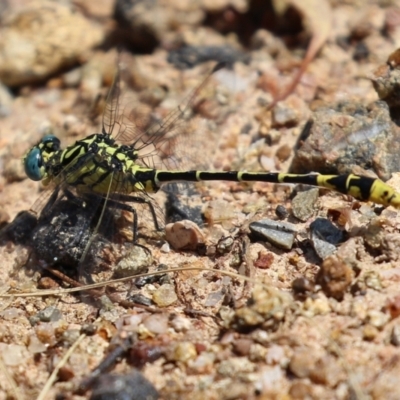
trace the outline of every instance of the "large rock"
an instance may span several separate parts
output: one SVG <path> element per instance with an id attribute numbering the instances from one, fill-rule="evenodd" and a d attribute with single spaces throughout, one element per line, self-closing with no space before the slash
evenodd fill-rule
<path id="1" fill-rule="evenodd" d="M 30 2 L 23 8 L 12 10 L 6 17 L 0 30 L 0 79 L 6 86 L 16 86 L 28 83 L 33 83 L 44 79 L 58 70 L 74 64 L 90 49 L 100 44 L 103 40 L 104 34 L 101 28 L 90 22 L 81 15 L 73 11 L 67 6 L 53 2 L 43 1 Z"/>

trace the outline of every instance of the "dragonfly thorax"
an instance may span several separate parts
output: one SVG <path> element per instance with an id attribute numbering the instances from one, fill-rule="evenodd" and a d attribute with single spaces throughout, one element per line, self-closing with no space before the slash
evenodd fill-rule
<path id="1" fill-rule="evenodd" d="M 34 180 L 41 180 L 45 187 L 52 182 L 56 184 L 64 183 L 75 188 L 80 191 L 89 191 L 104 195 L 117 192 L 127 194 L 140 191 L 154 192 L 158 189 L 154 183 L 155 170 L 138 165 L 138 153 L 132 146 L 120 145 L 111 137 L 107 134 L 93 134 L 83 139 L 78 141 L 62 150 L 60 148 L 60 141 L 54 136 L 45 136 L 41 142 L 30 150 L 24 160 L 25 168 L 28 177 Z"/>

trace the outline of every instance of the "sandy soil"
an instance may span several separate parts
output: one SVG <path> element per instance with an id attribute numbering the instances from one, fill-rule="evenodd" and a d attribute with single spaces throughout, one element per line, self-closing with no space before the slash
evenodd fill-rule
<path id="1" fill-rule="evenodd" d="M 156 233 L 147 208 L 138 206 L 140 243 L 152 252 L 131 245 L 131 213 L 109 208 L 119 217 L 101 230 L 83 263 L 81 243 L 74 244 L 75 253 L 60 265 L 44 260 L 64 257 L 66 244 L 90 218 L 77 204 L 61 204 L 49 218 L 40 220 L 43 235 L 40 243 L 31 236 L 39 231 L 16 218 L 19 212 L 31 209 L 39 214 L 53 192 L 26 178 L 21 158 L 48 132 L 58 136 L 63 147 L 100 130 L 104 105 L 118 62 L 119 47 L 123 91 L 120 110 L 125 116 L 118 128 L 124 143 L 131 144 L 139 131 L 168 124 L 168 135 L 178 134 L 166 161 L 150 157 L 146 160 L 168 168 L 230 170 L 354 173 L 387 179 L 390 186 L 400 191 L 397 87 L 398 55 L 392 53 L 400 46 L 400 1 L 288 1 L 290 8 L 280 16 L 268 2 L 223 1 L 195 1 L 125 2 L 80 0 L 70 4 L 21 1 L 6 8 L 0 22 L 0 220 L 8 233 L 1 238 L 0 347 L 0 399 L 101 398 L 168 399 L 399 399 L 398 383 L 400 349 L 399 299 L 400 219 L 394 207 L 384 208 L 324 189 L 309 193 L 298 187 L 268 183 L 213 182 L 193 185 L 192 192 L 182 189 L 173 206 L 205 222 L 178 224 Z M 249 223 L 266 218 L 293 223 L 296 233 L 293 245 L 286 250 L 250 234 Z M 74 278 L 84 269 L 103 286 L 93 291 L 66 293 L 75 284 L 53 274 L 58 271 Z M 288 89 L 312 44 L 316 49 L 298 83 L 284 100 L 271 105 Z M 166 214 L 166 193 L 152 195 L 160 223 Z M 319 219 L 332 222 L 324 239 L 313 223 Z M 123 278 L 137 272 L 159 273 L 150 278 Z M 228 64 L 204 81 L 218 60 Z M 171 244 L 184 240 L 191 250 L 173 249 Z M 175 119 L 176 112 L 188 105 L 188 117 Z M 9 236 L 10 227 L 24 230 L 23 237 Z M 304 131 L 308 121 L 314 121 L 307 138 Z M 105 285 L 108 280 L 116 277 L 125 279 Z"/>

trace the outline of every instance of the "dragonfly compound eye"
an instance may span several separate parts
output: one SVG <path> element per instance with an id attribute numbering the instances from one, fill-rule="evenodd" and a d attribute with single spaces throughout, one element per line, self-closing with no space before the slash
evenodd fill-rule
<path id="1" fill-rule="evenodd" d="M 31 179 L 35 181 L 39 181 L 42 180 L 45 174 L 45 165 L 49 158 L 56 152 L 60 149 L 60 140 L 56 136 L 52 135 L 47 135 L 42 138 L 40 143 L 32 148 L 27 154 L 24 160 L 24 166 L 26 175 Z"/>
<path id="2" fill-rule="evenodd" d="M 43 178 L 44 174 L 43 159 L 41 151 L 36 145 L 29 151 L 24 159 L 24 167 L 26 175 L 32 180 L 39 181 Z"/>

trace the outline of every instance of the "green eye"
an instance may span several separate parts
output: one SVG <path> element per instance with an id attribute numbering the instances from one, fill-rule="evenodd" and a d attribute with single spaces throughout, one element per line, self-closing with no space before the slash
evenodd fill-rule
<path id="1" fill-rule="evenodd" d="M 44 173 L 43 168 L 43 160 L 41 150 L 36 146 L 29 151 L 24 160 L 24 167 L 26 175 L 32 180 L 36 181 L 40 181 L 43 177 Z"/>
<path id="2" fill-rule="evenodd" d="M 60 141 L 55 135 L 51 135 L 44 136 L 39 144 L 35 146 L 29 151 L 24 160 L 24 166 L 26 175 L 32 180 L 39 181 L 43 179 L 45 172 L 45 161 L 51 153 L 58 151 L 60 147 Z"/>

